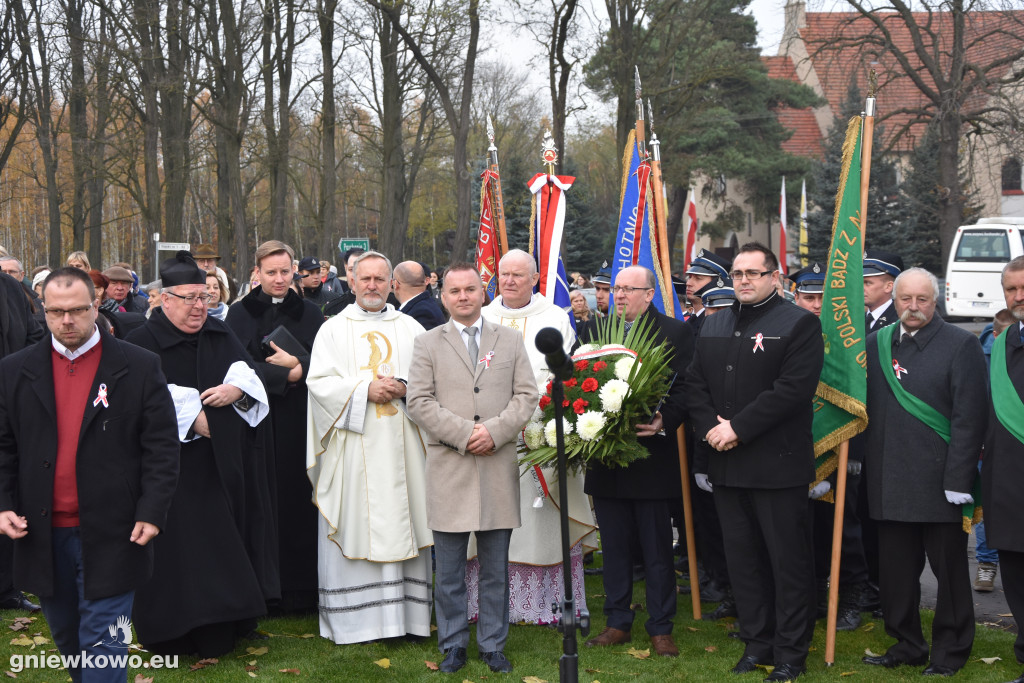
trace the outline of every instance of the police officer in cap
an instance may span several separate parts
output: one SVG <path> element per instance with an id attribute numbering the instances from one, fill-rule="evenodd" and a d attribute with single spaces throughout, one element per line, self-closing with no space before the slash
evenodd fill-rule
<path id="1" fill-rule="evenodd" d="M 709 316 L 722 309 L 730 307 L 736 300 L 735 295 L 735 291 L 732 285 L 732 281 L 730 278 L 723 287 L 715 287 L 704 291 L 701 295 L 701 299 L 705 314 Z"/>
<path id="2" fill-rule="evenodd" d="M 693 306 L 694 312 L 688 321 L 694 328 L 695 336 L 699 334 L 700 328 L 704 321 L 704 306 L 701 299 L 701 294 L 707 289 L 725 287 L 729 277 L 728 273 L 731 264 L 713 253 L 702 249 L 686 271 L 687 278 L 686 287 L 686 298 Z"/>
<path id="3" fill-rule="evenodd" d="M 602 268 L 594 276 L 591 281 L 595 288 L 595 296 L 597 308 L 596 315 L 598 319 L 608 315 L 611 283 L 611 269 L 607 261 L 602 264 Z"/>
<path id="4" fill-rule="evenodd" d="M 903 259 L 897 254 L 879 250 L 870 249 L 865 252 L 863 264 L 864 294 L 866 313 L 866 334 L 899 320 L 892 301 L 893 288 L 895 279 L 904 269 Z"/>
<path id="5" fill-rule="evenodd" d="M 794 302 L 800 307 L 810 311 L 820 317 L 822 305 L 823 292 L 826 270 L 821 264 L 814 262 L 792 274 L 792 279 L 795 284 L 795 297 Z"/>

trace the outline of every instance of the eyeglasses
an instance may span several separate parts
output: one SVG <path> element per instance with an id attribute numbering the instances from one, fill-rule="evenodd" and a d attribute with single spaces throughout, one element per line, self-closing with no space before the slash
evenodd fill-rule
<path id="1" fill-rule="evenodd" d="M 172 296 L 178 298 L 184 301 L 187 306 L 194 306 L 197 302 L 201 302 L 205 305 L 212 301 L 212 295 L 208 294 L 183 296 L 170 292 L 164 292 Z"/>
<path id="2" fill-rule="evenodd" d="M 62 320 L 66 315 L 70 315 L 73 317 L 78 317 L 83 315 L 93 307 L 93 303 L 89 305 L 70 309 L 48 308 L 44 309 L 45 315 L 51 319 L 56 320 Z"/>
<path id="3" fill-rule="evenodd" d="M 742 280 L 744 278 L 750 281 L 755 281 L 765 276 L 770 276 L 775 270 L 763 271 L 753 271 L 749 270 L 747 271 L 733 271 L 729 273 L 731 278 L 736 281 Z"/>
<path id="4" fill-rule="evenodd" d="M 629 295 L 637 291 L 646 291 L 654 289 L 649 287 L 616 286 L 610 289 L 616 295 L 621 293 Z"/>

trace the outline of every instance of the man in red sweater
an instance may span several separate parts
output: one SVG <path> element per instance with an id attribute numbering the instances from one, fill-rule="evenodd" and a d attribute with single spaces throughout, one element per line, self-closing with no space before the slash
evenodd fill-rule
<path id="1" fill-rule="evenodd" d="M 14 539 L 14 585 L 39 596 L 46 619 L 73 681 L 125 681 L 128 649 L 132 642 L 130 623 L 135 589 L 150 577 L 153 567 L 151 541 L 163 528 L 177 481 L 179 450 L 174 406 L 156 355 L 113 338 L 96 326 L 97 308 L 93 283 L 85 271 L 62 267 L 48 276 L 43 289 L 45 317 L 51 336 L 0 361 L 0 532 Z"/>

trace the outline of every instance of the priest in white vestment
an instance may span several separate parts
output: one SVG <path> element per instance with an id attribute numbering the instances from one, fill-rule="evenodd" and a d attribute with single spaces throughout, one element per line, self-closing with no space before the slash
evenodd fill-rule
<path id="1" fill-rule="evenodd" d="M 557 473 L 556 467 L 541 468 L 539 474 L 532 468 L 521 468 L 520 487 L 521 527 L 513 530 L 509 547 L 510 622 L 544 624 L 557 623 L 558 614 L 551 609 L 552 604 L 561 602 L 563 594 L 562 553 Z M 525 251 L 511 250 L 500 260 L 498 271 L 500 294 L 481 313 L 485 320 L 520 331 L 542 396 L 550 376 L 543 354 L 535 347 L 536 332 L 551 326 L 561 332 L 566 353 L 570 352 L 576 341 L 569 314 L 533 289 L 539 279 L 535 260 Z M 584 545 L 596 549 L 595 524 L 591 507 L 583 489 L 583 477 L 570 472 L 567 480 L 572 582 L 577 611 L 586 607 L 583 566 Z M 476 574 L 480 566 L 474 559 L 468 564 L 470 616 L 475 617 L 477 610 Z M 471 539 L 469 553 L 475 556 L 475 545 Z"/>
<path id="2" fill-rule="evenodd" d="M 340 644 L 411 635 L 429 636 L 432 599 L 431 553 L 432 535 L 427 525 L 425 483 L 425 451 L 419 429 L 404 412 L 405 383 L 413 353 L 413 339 L 425 330 L 418 322 L 387 304 L 392 268 L 385 256 L 369 251 L 357 258 L 352 287 L 357 301 L 323 324 L 313 345 L 308 379 L 309 403 L 307 470 L 314 489 L 314 502 L 320 510 L 318 555 L 320 634 Z"/>

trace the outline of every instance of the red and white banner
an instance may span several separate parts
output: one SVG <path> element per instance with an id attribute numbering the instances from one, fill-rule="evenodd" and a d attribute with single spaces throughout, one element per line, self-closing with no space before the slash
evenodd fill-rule
<path id="1" fill-rule="evenodd" d="M 780 270 L 783 275 L 788 275 L 787 264 L 786 266 L 787 254 L 786 201 L 785 178 L 783 175 L 780 199 L 780 241 L 779 252 Z"/>
<path id="2" fill-rule="evenodd" d="M 564 268 L 561 263 L 560 250 L 563 237 L 566 209 L 565 192 L 570 189 L 575 180 L 573 176 L 557 176 L 545 174 L 537 174 L 529 182 L 529 188 L 534 197 L 535 214 L 532 229 L 534 233 L 534 255 L 537 261 L 540 278 L 538 291 L 556 305 L 564 307 L 569 305 L 568 290 Z"/>
<path id="3" fill-rule="evenodd" d="M 491 182 L 494 175 L 491 170 L 485 170 L 481 176 L 483 180 L 481 192 L 481 211 L 476 252 L 476 266 L 489 297 L 493 299 L 496 293 L 497 283 L 497 266 L 500 258 L 498 242 L 495 234 L 491 209 Z"/>
<path id="4" fill-rule="evenodd" d="M 695 202 L 695 190 L 691 187 L 688 194 L 687 205 L 685 216 L 686 225 L 685 232 L 685 247 L 683 268 L 682 272 L 685 273 L 688 269 L 691 262 L 696 258 L 697 252 L 696 244 L 698 227 L 697 208 Z"/>

